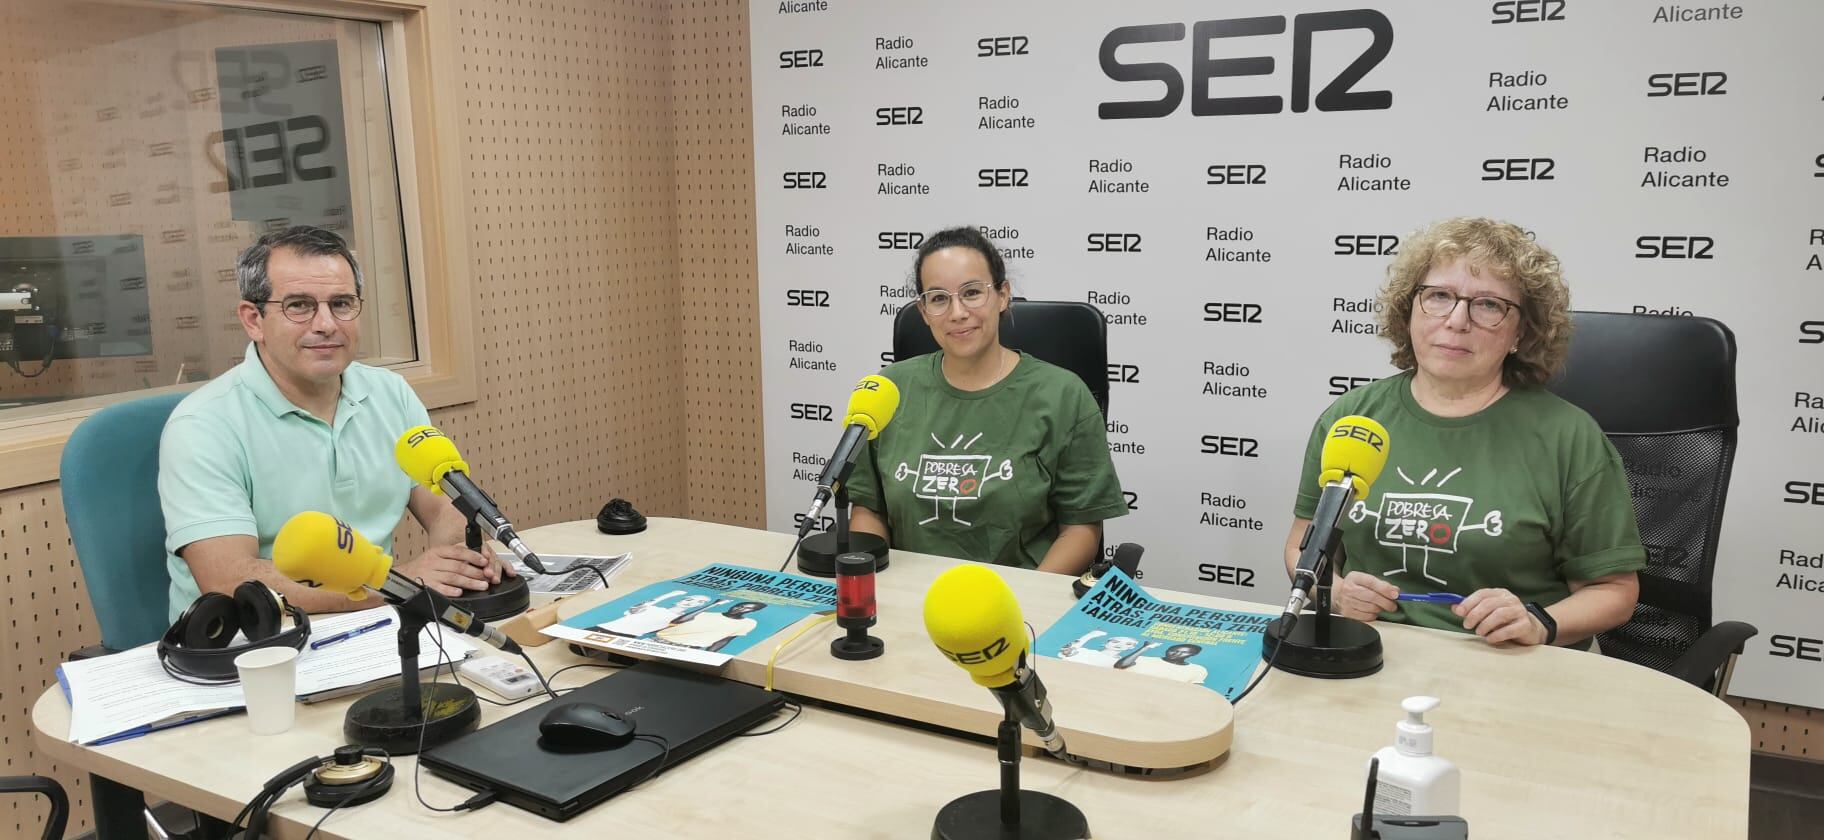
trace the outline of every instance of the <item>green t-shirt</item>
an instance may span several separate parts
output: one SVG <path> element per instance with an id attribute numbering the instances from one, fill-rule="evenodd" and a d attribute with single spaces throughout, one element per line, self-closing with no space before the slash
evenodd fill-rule
<path id="1" fill-rule="evenodd" d="M 1340 397 L 1311 430 L 1294 515 L 1308 519 L 1314 514 L 1323 436 L 1334 420 L 1353 414 L 1374 418 L 1388 429 L 1390 459 L 1365 500 L 1354 503 L 1344 516 L 1345 569 L 1371 572 L 1407 592 L 1470 594 L 1482 588 L 1507 588 L 1523 601 L 1548 606 L 1570 595 L 1567 582 L 1644 569 L 1646 562 L 1621 458 L 1592 417 L 1544 389 L 1515 389 L 1473 416 L 1441 418 L 1421 408 L 1411 393 L 1411 372 L 1376 381 Z M 1462 632 L 1462 621 L 1446 605 L 1400 602 L 1398 611 L 1382 614 L 1380 619 Z"/>
<path id="2" fill-rule="evenodd" d="M 880 371 L 900 389 L 901 403 L 890 423 L 859 455 L 848 486 L 852 502 L 885 517 L 894 548 L 1026 568 L 1036 568 L 1054 541 L 1061 525 L 1094 523 L 1126 514 L 1127 509 L 1108 449 L 1105 420 L 1088 389 L 1075 374 L 1022 353 L 1013 370 L 997 384 L 976 392 L 957 390 L 942 376 L 942 351 L 899 362 Z"/>

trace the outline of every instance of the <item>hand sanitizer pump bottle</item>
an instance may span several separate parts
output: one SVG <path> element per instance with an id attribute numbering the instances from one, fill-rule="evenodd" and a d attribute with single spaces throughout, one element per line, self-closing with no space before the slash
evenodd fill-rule
<path id="1" fill-rule="evenodd" d="M 1433 730 L 1423 716 L 1437 707 L 1441 700 L 1428 696 L 1406 698 L 1401 705 L 1407 716 L 1396 724 L 1396 743 L 1382 749 L 1373 756 L 1379 760 L 1379 778 L 1373 806 L 1375 813 L 1389 815 L 1459 815 L 1460 772 L 1451 762 L 1433 754 Z"/>

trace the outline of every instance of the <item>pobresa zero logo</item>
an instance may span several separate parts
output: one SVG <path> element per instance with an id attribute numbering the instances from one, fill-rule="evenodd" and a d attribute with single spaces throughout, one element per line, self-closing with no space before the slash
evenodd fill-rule
<path id="1" fill-rule="evenodd" d="M 1299 14 L 1293 20 L 1293 56 L 1290 86 L 1291 109 L 1299 114 L 1309 109 L 1315 33 L 1365 29 L 1373 38 L 1364 50 L 1318 92 L 1314 100 L 1318 111 L 1384 110 L 1392 106 L 1392 91 L 1356 91 L 1351 89 L 1389 54 L 1394 34 L 1392 25 L 1382 13 L 1368 9 Z M 1191 85 L 1191 109 L 1194 116 L 1218 116 L 1280 113 L 1286 105 L 1280 95 L 1211 97 L 1211 79 L 1271 75 L 1277 70 L 1273 56 L 1210 58 L 1216 40 L 1283 34 L 1287 29 L 1284 15 L 1199 21 L 1192 24 L 1188 54 Z M 1163 83 L 1165 95 L 1155 100 L 1101 102 L 1097 114 L 1104 120 L 1165 117 L 1175 112 L 1185 97 L 1185 79 L 1176 66 L 1167 62 L 1124 63 L 1116 56 L 1120 47 L 1139 44 L 1173 43 L 1185 40 L 1186 28 L 1181 22 L 1120 27 L 1108 33 L 1101 42 L 1098 59 L 1105 75 L 1114 82 Z"/>
<path id="2" fill-rule="evenodd" d="M 1105 232 L 1088 234 L 1086 238 L 1086 252 L 1091 253 L 1141 253 L 1143 235 L 1135 233 Z"/>
<path id="3" fill-rule="evenodd" d="M 1545 181 L 1554 180 L 1555 159 L 1550 158 L 1493 158 L 1482 161 L 1482 181 Z"/>
<path id="4" fill-rule="evenodd" d="M 829 290 L 805 289 L 787 289 L 787 305 L 791 307 L 804 307 L 827 308 L 831 307 Z"/>
<path id="5" fill-rule="evenodd" d="M 1567 0 L 1497 0 L 1492 6 L 1492 24 L 1530 23 L 1563 21 Z"/>
<path id="6" fill-rule="evenodd" d="M 893 107 L 880 107 L 875 110 L 875 126 L 906 126 L 923 125 L 924 109 L 920 106 L 895 106 Z"/>
<path id="7" fill-rule="evenodd" d="M 783 189 L 827 189 L 827 177 L 825 172 L 817 171 L 790 171 L 782 173 Z"/>
<path id="8" fill-rule="evenodd" d="M 1022 56 L 1029 55 L 1029 37 L 1021 35 L 984 37 L 978 39 L 976 56 L 980 58 Z"/>
<path id="9" fill-rule="evenodd" d="M 1648 98 L 1721 95 L 1726 94 L 1727 73 L 1720 71 L 1655 73 L 1648 77 Z"/>
<path id="10" fill-rule="evenodd" d="M 781 50 L 778 55 L 778 68 L 783 69 L 819 68 L 824 66 L 824 52 L 820 49 Z"/>
<path id="11" fill-rule="evenodd" d="M 790 404 L 790 413 L 791 419 L 818 422 L 833 422 L 833 407 L 826 405 L 794 402 Z"/>
<path id="12" fill-rule="evenodd" d="M 1704 260 L 1715 259 L 1711 252 L 1716 242 L 1712 237 L 1699 235 L 1650 235 L 1637 237 L 1634 256 L 1638 259 L 1685 259 Z"/>
<path id="13" fill-rule="evenodd" d="M 915 250 L 921 245 L 925 238 L 923 232 L 913 231 L 882 231 L 877 234 L 877 250 Z"/>
<path id="14" fill-rule="evenodd" d="M 985 168 L 977 170 L 977 188 L 1023 188 L 1029 186 L 1029 170 L 1022 168 Z"/>

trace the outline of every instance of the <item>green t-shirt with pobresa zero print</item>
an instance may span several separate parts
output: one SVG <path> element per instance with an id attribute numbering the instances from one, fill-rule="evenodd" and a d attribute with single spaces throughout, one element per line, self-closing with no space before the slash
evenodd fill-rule
<path id="1" fill-rule="evenodd" d="M 880 372 L 899 388 L 902 403 L 885 429 L 859 455 L 849 483 L 851 501 L 886 518 L 894 548 L 1032 569 L 1041 562 L 1063 525 L 1094 523 L 1126 514 L 1127 509 L 1108 449 L 1105 421 L 1086 385 L 1074 374 L 1025 354 L 1003 380 L 981 391 L 962 391 L 950 385 L 941 372 L 942 351 L 895 363 Z"/>
<path id="2" fill-rule="evenodd" d="M 1353 504 L 1343 517 L 1345 570 L 1371 572 L 1407 592 L 1469 594 L 1484 588 L 1507 588 L 1523 601 L 1549 606 L 1571 594 L 1566 582 L 1643 569 L 1646 561 L 1620 456 L 1590 415 L 1543 389 L 1514 389 L 1483 410 L 1469 417 L 1441 418 L 1421 408 L 1411 393 L 1412 373 L 1403 373 L 1366 385 L 1339 398 L 1312 428 L 1294 514 L 1306 520 L 1313 515 L 1320 488 L 1316 486 L 1324 434 L 1337 419 L 1351 414 L 1372 417 L 1388 429 L 1389 459 L 1366 499 Z M 1463 622 L 1445 605 L 1400 601 L 1398 610 L 1380 615 L 1383 620 L 1461 631 Z"/>

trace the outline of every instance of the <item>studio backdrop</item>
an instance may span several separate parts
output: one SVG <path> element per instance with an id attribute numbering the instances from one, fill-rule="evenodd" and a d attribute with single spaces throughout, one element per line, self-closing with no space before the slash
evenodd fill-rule
<path id="1" fill-rule="evenodd" d="M 1716 575 L 1716 614 L 1759 626 L 1732 686 L 1741 695 L 1824 708 L 1824 284 L 1824 50 L 1824 4 L 1763 0 L 1718 6 L 1582 0 L 1333 3 L 865 2 L 854 0 L 754 0 L 751 11 L 768 527 L 791 529 L 834 442 L 852 383 L 890 361 L 893 314 L 913 296 L 910 267 L 921 238 L 948 225 L 980 226 L 1002 249 L 1018 296 L 1092 302 L 1107 316 L 1111 397 L 1107 434 L 1131 511 L 1108 525 L 1108 542 L 1143 542 L 1145 585 L 1279 604 L 1286 590 L 1282 556 L 1305 444 L 1317 415 L 1341 393 L 1392 372 L 1374 297 L 1400 241 L 1426 222 L 1464 214 L 1512 220 L 1561 257 L 1576 309 L 1709 316 L 1730 325 L 1738 339 L 1741 436 Z M 1467 527 L 1427 552 L 1454 553 L 1489 535 Z M 947 511 L 969 499 L 932 499 Z"/>

